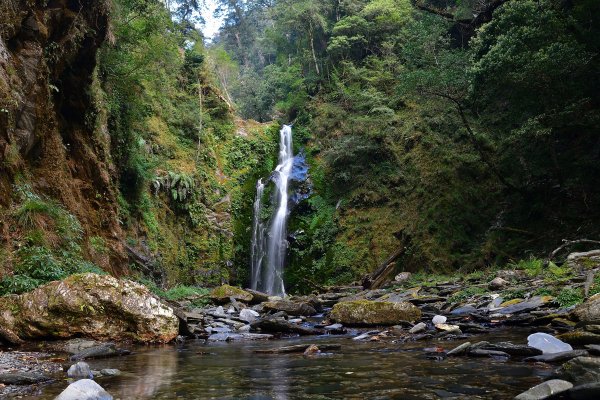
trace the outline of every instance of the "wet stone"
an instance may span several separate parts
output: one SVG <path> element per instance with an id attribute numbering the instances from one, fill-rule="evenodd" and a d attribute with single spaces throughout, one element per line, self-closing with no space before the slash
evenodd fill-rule
<path id="1" fill-rule="evenodd" d="M 515 397 L 515 400 L 543 400 L 560 393 L 565 392 L 573 387 L 572 383 L 562 380 L 554 379 L 542 383 Z"/>
<path id="2" fill-rule="evenodd" d="M 421 322 L 417 324 L 409 330 L 409 333 L 414 334 L 420 333 L 425 331 L 427 329 L 427 325 L 425 323 Z"/>
<path id="3" fill-rule="evenodd" d="M 451 350 L 447 353 L 447 356 L 456 356 L 465 355 L 471 346 L 471 342 L 466 342 L 462 344 Z"/>
<path id="4" fill-rule="evenodd" d="M 523 361 L 545 362 L 548 363 L 560 363 L 565 362 L 574 358 L 584 356 L 588 356 L 588 352 L 585 350 L 572 350 L 574 351 L 569 351 L 549 354 L 545 354 L 527 358 Z"/>
<path id="5" fill-rule="evenodd" d="M 469 350 L 468 355 L 472 357 L 486 357 L 501 358 L 505 358 L 507 359 L 511 357 L 508 353 L 500 351 L 492 350 L 479 349 L 475 349 L 473 350 Z"/>
<path id="6" fill-rule="evenodd" d="M 93 379 L 93 375 L 91 370 L 88 364 L 84 362 L 80 361 L 70 367 L 67 372 L 67 377 L 74 379 Z"/>
<path id="7" fill-rule="evenodd" d="M 594 382 L 573 387 L 573 388 L 568 391 L 568 398 L 574 400 L 595 400 L 600 399 L 600 382 Z"/>
<path id="8" fill-rule="evenodd" d="M 51 379 L 43 374 L 28 372 L 10 372 L 8 373 L 0 373 L 0 384 L 9 385 L 29 385 L 47 381 Z"/>

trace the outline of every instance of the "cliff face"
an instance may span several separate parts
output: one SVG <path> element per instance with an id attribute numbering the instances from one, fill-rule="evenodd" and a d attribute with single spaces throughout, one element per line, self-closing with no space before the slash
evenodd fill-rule
<path id="1" fill-rule="evenodd" d="M 123 249 L 120 243 L 121 229 L 117 221 L 116 194 L 111 182 L 112 177 L 108 134 L 99 123 L 92 93 L 93 76 L 96 63 L 96 53 L 106 36 L 108 20 L 108 3 L 102 0 L 53 0 L 47 1 L 3 0 L 0 5 L 0 137 L 0 208 L 9 209 L 14 201 L 14 185 L 27 183 L 36 192 L 55 200 L 80 220 L 85 235 L 103 237 L 110 246 L 112 262 L 106 260 L 99 264 L 115 273 L 122 272 Z M 12 231 L 3 217 L 2 238 L 7 241 Z"/>

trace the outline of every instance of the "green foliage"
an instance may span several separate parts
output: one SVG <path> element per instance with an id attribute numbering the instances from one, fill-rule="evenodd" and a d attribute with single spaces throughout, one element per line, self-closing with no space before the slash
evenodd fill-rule
<path id="1" fill-rule="evenodd" d="M 583 293 L 581 289 L 563 288 L 558 294 L 555 299 L 558 304 L 562 307 L 568 307 L 572 306 L 577 305 L 583 302 Z"/>

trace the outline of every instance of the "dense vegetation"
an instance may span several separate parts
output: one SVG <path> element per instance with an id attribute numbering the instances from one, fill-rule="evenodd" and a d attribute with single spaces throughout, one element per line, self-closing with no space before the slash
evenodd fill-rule
<path id="1" fill-rule="evenodd" d="M 543 255 L 563 239 L 598 235 L 600 188 L 599 86 L 600 6 L 595 1 L 525 0 L 514 1 L 360 0 L 283 0 L 252 2 L 231 0 L 221 2 L 225 23 L 212 51 L 228 54 L 227 79 L 220 79 L 245 118 L 264 120 L 278 117 L 310 132 L 304 144 L 310 157 L 316 194 L 293 216 L 292 225 L 296 232 L 287 279 L 299 289 L 325 283 L 348 282 L 374 268 L 399 247 L 407 247 L 398 263 L 402 268 L 431 271 L 470 270 L 534 254 Z"/>
<path id="2" fill-rule="evenodd" d="M 256 179 L 268 176 L 275 164 L 278 124 L 293 122 L 297 150 L 304 149 L 310 164 L 311 196 L 294 209 L 290 223 L 292 238 L 286 279 L 292 291 L 308 291 L 326 284 L 350 283 L 371 271 L 397 249 L 405 249 L 397 261 L 398 269 L 442 273 L 467 272 L 544 254 L 566 238 L 597 237 L 600 232 L 600 4 L 593 0 L 220 0 L 217 12 L 225 21 L 218 36 L 206 45 L 195 25 L 202 20 L 199 0 L 108 0 L 100 3 L 111 12 L 104 42 L 97 55 L 90 95 L 94 104 L 81 119 L 95 144 L 79 162 L 98 159 L 110 190 L 85 195 L 117 210 L 119 233 L 107 221 L 87 219 L 84 210 L 37 181 L 36 174 L 13 144 L 5 148 L 0 170 L 11 172 L 0 178 L 2 196 L 10 183 L 10 194 L 0 199 L 0 293 L 22 292 L 75 272 L 107 270 L 134 275 L 162 294 L 174 299 L 199 290 L 186 286 L 166 292 L 173 285 L 213 285 L 225 281 L 247 283 L 252 203 Z M 49 65 L 59 64 L 60 45 L 51 42 L 43 51 Z M 105 33 L 81 26 L 74 30 L 73 48 L 82 43 L 82 38 Z M 0 118 L 10 114 L 10 91 L 0 86 Z M 4 6 L 15 18 L 0 27 L 1 34 L 20 22 L 15 0 Z M 46 90 L 49 103 L 63 95 L 52 82 Z"/>

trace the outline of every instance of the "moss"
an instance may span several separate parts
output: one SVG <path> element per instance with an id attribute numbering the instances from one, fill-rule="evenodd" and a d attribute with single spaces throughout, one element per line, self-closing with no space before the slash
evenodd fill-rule
<path id="1" fill-rule="evenodd" d="M 253 295 L 250 293 L 242 289 L 228 285 L 223 285 L 216 288 L 211 291 L 210 296 L 211 299 L 218 302 L 228 302 L 230 297 L 232 297 L 237 300 L 248 302 L 253 299 Z"/>
<path id="2" fill-rule="evenodd" d="M 330 315 L 332 319 L 347 325 L 393 325 L 403 321 L 413 321 L 418 320 L 421 316 L 421 311 L 416 307 L 409 303 L 396 303 L 381 301 L 357 300 L 337 303 L 333 308 Z"/>

